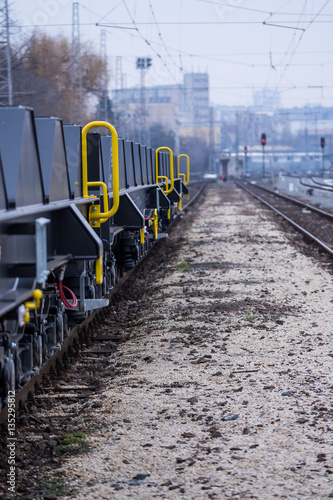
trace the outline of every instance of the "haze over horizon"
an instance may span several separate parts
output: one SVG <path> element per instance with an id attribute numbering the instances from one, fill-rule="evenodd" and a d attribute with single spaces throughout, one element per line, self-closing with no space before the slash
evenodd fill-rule
<path id="1" fill-rule="evenodd" d="M 137 57 L 152 57 L 152 67 L 147 71 L 146 86 L 181 83 L 185 72 L 208 72 L 210 80 L 210 99 L 212 104 L 252 106 L 254 92 L 266 89 L 275 92 L 280 98 L 282 107 L 310 105 L 333 106 L 333 45 L 332 41 L 333 5 L 329 0 L 281 0 L 277 1 L 241 0 L 170 0 L 166 3 L 153 0 L 81 0 L 79 6 L 81 41 L 94 45 L 96 54 L 100 52 L 100 34 L 102 29 L 106 29 L 107 51 L 109 74 L 109 90 L 115 89 L 116 57 L 121 55 L 125 87 L 140 86 L 140 74 L 135 65 Z M 13 0 L 10 6 L 10 13 L 15 25 L 21 26 L 20 37 L 37 29 L 53 36 L 61 33 L 72 39 L 72 0 L 32 0 L 28 3 L 22 0 Z"/>

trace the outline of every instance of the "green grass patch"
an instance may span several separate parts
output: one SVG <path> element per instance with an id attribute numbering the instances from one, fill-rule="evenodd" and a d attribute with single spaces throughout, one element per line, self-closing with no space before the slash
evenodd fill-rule
<path id="1" fill-rule="evenodd" d="M 176 266 L 176 270 L 180 272 L 187 272 L 191 271 L 191 267 L 189 263 L 184 262 L 182 263 L 181 263 Z"/>
<path id="2" fill-rule="evenodd" d="M 254 313 L 253 309 L 249 308 L 245 311 L 245 319 L 248 321 L 252 322 L 256 321 L 257 317 Z"/>
<path id="3" fill-rule="evenodd" d="M 87 433 L 80 431 L 65 435 L 57 448 L 57 454 L 60 455 L 68 454 L 71 455 L 75 455 L 87 453 L 91 449 L 89 445 L 86 440 L 87 440 Z"/>
<path id="4" fill-rule="evenodd" d="M 44 479 L 39 482 L 38 486 L 38 490 L 42 492 L 43 497 L 47 495 L 55 495 L 58 497 L 66 496 L 69 494 L 69 490 L 68 486 L 64 481 L 63 479 L 57 478 L 51 478 L 49 479 Z"/>

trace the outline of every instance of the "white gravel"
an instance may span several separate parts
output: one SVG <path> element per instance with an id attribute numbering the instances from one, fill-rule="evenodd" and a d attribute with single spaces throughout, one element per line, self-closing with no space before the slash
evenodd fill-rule
<path id="1" fill-rule="evenodd" d="M 233 190 L 227 194 L 227 185 L 209 187 L 193 219 L 186 216 L 182 250 L 172 252 L 163 272 L 153 279 L 151 304 L 127 330 L 136 337 L 121 346 L 118 361 L 125 372 L 109 382 L 109 389 L 86 409 L 89 414 L 95 413 L 96 427 L 87 440 L 93 449 L 87 454 L 67 459 L 62 471 L 74 492 L 75 499 L 203 499 L 207 498 L 310 499 L 333 498 L 333 409 L 332 276 L 311 259 L 297 252 L 282 232 L 257 204 L 242 190 Z"/>

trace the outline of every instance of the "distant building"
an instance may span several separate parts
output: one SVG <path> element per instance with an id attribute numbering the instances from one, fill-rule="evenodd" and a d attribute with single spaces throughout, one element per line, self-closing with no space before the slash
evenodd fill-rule
<path id="1" fill-rule="evenodd" d="M 183 84 L 165 85 L 150 87 L 145 87 L 143 90 L 139 87 L 119 89 L 114 90 L 113 95 L 113 100 L 115 109 L 119 110 L 119 116 L 126 110 L 127 114 L 130 110 L 129 119 L 139 116 L 144 109 L 147 124 L 159 123 L 172 130 L 178 135 L 180 127 L 209 127 L 210 123 L 209 90 L 209 78 L 208 73 L 188 73 L 184 75 Z"/>
<path id="2" fill-rule="evenodd" d="M 280 96 L 279 92 L 274 90 L 268 89 L 265 89 L 254 92 L 254 106 L 257 108 L 261 108 L 261 110 L 275 110 L 281 108 L 281 103 Z"/>
<path id="3" fill-rule="evenodd" d="M 184 104 L 183 113 L 185 126 L 194 126 L 196 127 L 209 126 L 210 120 L 209 95 L 209 80 L 208 73 L 190 73 L 184 75 L 184 88 L 183 92 L 184 96 Z"/>

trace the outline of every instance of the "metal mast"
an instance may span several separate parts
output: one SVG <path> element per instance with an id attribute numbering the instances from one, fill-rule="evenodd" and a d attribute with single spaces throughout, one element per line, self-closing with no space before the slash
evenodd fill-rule
<path id="1" fill-rule="evenodd" d="M 115 100 L 114 98 L 115 116 L 116 124 L 119 129 L 119 135 L 122 137 L 127 137 L 127 123 L 129 111 L 128 106 L 124 107 L 124 79 L 122 61 L 122 56 L 116 56 L 116 67 L 115 90 Z"/>
<path id="2" fill-rule="evenodd" d="M 147 135 L 146 113 L 147 115 L 146 106 L 146 97 L 145 80 L 146 72 L 152 64 L 152 59 L 149 57 L 141 57 L 137 59 L 136 64 L 136 68 L 140 70 L 141 75 L 141 99 L 140 97 L 141 105 L 141 144 L 147 144 L 147 139 L 148 139 Z"/>
<path id="3" fill-rule="evenodd" d="M 80 33 L 79 10 L 79 2 L 73 2 L 72 21 L 72 42 L 71 65 L 71 121 L 79 120 L 80 124 L 82 124 L 83 119 L 82 102 L 83 104 L 82 93 L 82 70 L 81 66 L 80 43 Z"/>
<path id="4" fill-rule="evenodd" d="M 108 88 L 107 67 L 107 60 L 106 37 L 106 30 L 101 30 L 100 47 L 100 56 L 104 66 L 105 73 L 102 84 L 102 88 L 99 105 L 99 118 L 104 121 L 108 121 L 108 91 L 107 86 Z"/>
<path id="5" fill-rule="evenodd" d="M 10 38 L 10 25 L 8 5 L 8 0 L 0 0 L 0 100 L 2 105 L 13 105 L 13 87 L 12 82 L 11 61 Z"/>

